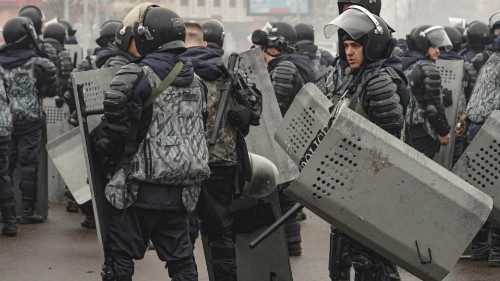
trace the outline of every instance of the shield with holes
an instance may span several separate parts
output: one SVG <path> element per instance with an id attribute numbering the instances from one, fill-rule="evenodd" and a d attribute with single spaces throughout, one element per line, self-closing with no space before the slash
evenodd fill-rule
<path id="1" fill-rule="evenodd" d="M 296 164 L 302 166 L 301 162 L 305 162 L 303 158 L 309 159 L 313 155 L 314 149 L 320 143 L 314 144 L 313 142 L 318 139 L 318 132 L 322 132 L 323 128 L 328 124 L 330 117 L 329 108 L 333 105 L 315 84 L 309 83 L 304 86 L 295 98 L 278 128 L 275 135 L 276 140 Z"/>
<path id="2" fill-rule="evenodd" d="M 496 225 L 500 225 L 500 134 L 500 111 L 495 111 L 487 120 L 454 167 L 451 171 L 474 186 L 492 197 L 494 201 L 494 205 L 491 215 L 491 219 Z"/>
<path id="3" fill-rule="evenodd" d="M 416 276 L 424 280 L 442 280 L 451 270 L 490 214 L 492 206 L 492 199 L 487 195 L 425 156 L 383 130 L 347 107 L 340 110 L 332 126 L 296 181 L 285 193 L 357 241 L 372 249 Z"/>
<path id="4" fill-rule="evenodd" d="M 459 116 L 459 109 L 464 106 L 460 104 L 464 102 L 461 97 L 464 95 L 463 90 L 463 66 L 464 62 L 461 60 L 439 60 L 435 62 L 440 71 L 442 87 L 450 91 L 443 97 L 445 106 L 445 111 L 448 122 L 452 128 L 450 144 L 441 148 L 439 152 L 435 155 L 434 160 L 439 163 L 444 167 L 450 170 L 452 166 L 455 138 L 454 129 L 457 124 Z"/>
<path id="5" fill-rule="evenodd" d="M 239 54 L 242 59 L 240 65 L 240 70 L 247 74 L 250 79 L 254 82 L 262 94 L 262 105 L 263 107 L 260 120 L 260 126 L 250 126 L 250 132 L 245 138 L 249 152 L 261 155 L 272 161 L 277 166 L 280 176 L 278 184 L 290 181 L 296 178 L 298 174 L 298 170 L 282 148 L 274 139 L 274 135 L 282 119 L 278 104 L 267 68 L 262 58 L 262 53 L 260 49 L 256 48 Z"/>
<path id="6" fill-rule="evenodd" d="M 106 239 L 107 229 L 106 216 L 109 212 L 109 205 L 104 194 L 104 189 L 106 180 L 103 171 L 106 169 L 102 165 L 97 156 L 92 154 L 90 140 L 90 132 L 99 124 L 103 109 L 104 93 L 107 89 L 117 70 L 116 68 L 105 68 L 96 70 L 72 73 L 72 78 L 78 115 L 80 122 L 79 128 L 84 157 L 86 165 L 86 169 L 95 218 L 98 238 L 101 252 L 102 261 L 104 264 L 104 239 Z"/>

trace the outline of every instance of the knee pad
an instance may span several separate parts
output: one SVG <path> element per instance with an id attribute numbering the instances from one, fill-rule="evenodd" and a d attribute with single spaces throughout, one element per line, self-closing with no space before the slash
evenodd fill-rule
<path id="1" fill-rule="evenodd" d="M 194 258 L 192 256 L 191 258 L 173 262 L 168 262 L 166 266 L 168 270 L 169 277 L 173 278 L 175 278 L 173 277 L 181 272 L 185 272 L 197 275 L 197 271 L 196 266 L 194 262 Z"/>
<path id="2" fill-rule="evenodd" d="M 2 205 L 5 203 L 10 202 L 14 200 L 14 190 L 12 187 L 10 180 L 6 180 L 2 177 L 0 177 L 0 205 Z"/>
<path id="3" fill-rule="evenodd" d="M 212 254 L 212 258 L 213 260 L 220 259 L 235 259 L 236 255 L 235 252 L 235 248 L 234 241 L 216 240 L 218 241 L 212 241 L 209 246 Z"/>

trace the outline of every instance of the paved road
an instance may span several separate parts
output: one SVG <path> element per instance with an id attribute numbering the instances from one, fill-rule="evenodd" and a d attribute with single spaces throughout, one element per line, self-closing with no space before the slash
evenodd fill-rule
<path id="1" fill-rule="evenodd" d="M 49 219 L 46 223 L 39 225 L 19 225 L 19 236 L 15 238 L 0 237 L 0 281 L 57 281 L 61 280 L 82 281 L 92 281 L 99 280 L 99 255 L 95 232 L 81 228 L 79 224 L 83 217 L 79 214 L 69 214 L 64 211 L 64 206 L 52 204 L 49 211 Z M 314 215 L 308 212 L 308 219 L 302 223 L 304 256 L 290 258 L 295 281 L 328 281 L 327 263 L 329 226 Z M 468 261 L 460 261 L 445 281 L 491 281 L 500 280 L 500 269 L 488 268 L 485 263 L 475 263 Z M 139 281 L 169 280 L 164 266 L 158 259 L 154 251 L 149 251 L 143 260 L 136 262 L 136 274 L 134 280 Z M 199 267 L 200 281 L 208 281 L 201 244 L 196 244 L 196 257 Z M 403 271 L 403 281 L 413 281 L 418 279 Z"/>

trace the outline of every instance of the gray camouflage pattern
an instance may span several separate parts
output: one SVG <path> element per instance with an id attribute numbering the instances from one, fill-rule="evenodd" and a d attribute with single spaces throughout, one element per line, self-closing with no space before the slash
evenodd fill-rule
<path id="1" fill-rule="evenodd" d="M 338 103 L 342 94 L 341 92 L 341 88 L 344 83 L 345 74 L 342 69 L 341 60 L 339 59 L 332 65 L 333 69 L 329 74 L 326 80 L 326 95 L 329 100 L 334 104 Z"/>
<path id="2" fill-rule="evenodd" d="M 9 70 L 0 67 L 0 74 L 3 78 L 5 85 L 5 90 L 8 94 L 13 123 L 22 122 L 30 122 L 38 120 L 42 117 L 42 102 L 35 84 L 36 81 L 34 73 L 34 64 L 37 58 L 33 57 L 26 63 L 18 67 Z"/>
<path id="3" fill-rule="evenodd" d="M 9 100 L 6 93 L 4 85 L 3 80 L 0 80 L 0 137 L 10 136 L 10 135 L 12 131 L 12 117 L 10 107 Z"/>
<path id="4" fill-rule="evenodd" d="M 500 110 L 500 53 L 496 52 L 490 57 L 481 70 L 472 93 L 469 103 L 467 107 L 468 117 L 471 121 L 478 123 L 484 123 L 489 116 L 496 110 Z"/>
<path id="5" fill-rule="evenodd" d="M 150 126 L 145 139 L 140 143 L 138 151 L 132 158 L 130 165 L 130 179 L 146 182 L 167 185 L 183 186 L 182 198 L 185 206 L 189 212 L 197 203 L 201 183 L 210 176 L 210 171 L 208 164 L 209 155 L 204 133 L 203 112 L 205 105 L 205 93 L 201 86 L 201 80 L 196 76 L 191 85 L 187 87 L 180 87 L 170 86 L 156 98 L 153 104 L 153 114 Z M 150 83 L 151 89 L 157 88 L 161 80 L 149 66 L 143 66 L 144 72 Z"/>

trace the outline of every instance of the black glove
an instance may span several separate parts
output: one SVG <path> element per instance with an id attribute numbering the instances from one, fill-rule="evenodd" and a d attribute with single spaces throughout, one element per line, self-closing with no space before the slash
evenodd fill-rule
<path id="1" fill-rule="evenodd" d="M 235 105 L 228 110 L 228 123 L 232 126 L 239 128 L 243 128 L 248 126 L 251 120 L 251 115 L 250 110 L 246 107 L 242 105 Z"/>
<path id="2" fill-rule="evenodd" d="M 55 104 L 57 108 L 59 108 L 63 107 L 63 106 L 65 102 L 64 98 L 62 97 L 57 97 L 55 100 Z"/>

